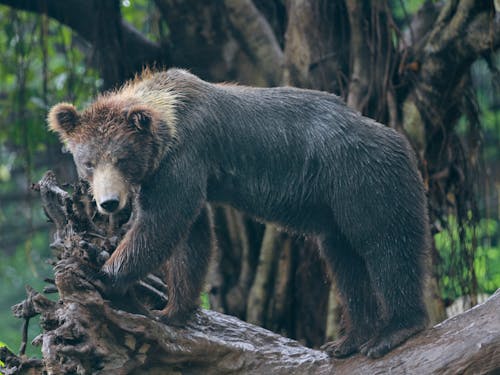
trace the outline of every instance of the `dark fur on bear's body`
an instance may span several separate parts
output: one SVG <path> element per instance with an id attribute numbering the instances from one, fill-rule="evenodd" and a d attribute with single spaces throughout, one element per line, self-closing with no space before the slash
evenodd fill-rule
<path id="1" fill-rule="evenodd" d="M 291 231 L 315 237 L 330 268 L 346 307 L 348 327 L 344 339 L 324 345 L 331 355 L 344 356 L 359 350 L 372 357 L 379 357 L 426 326 L 426 315 L 422 294 L 424 275 L 424 260 L 428 247 L 428 229 L 425 195 L 413 152 L 404 137 L 392 130 L 354 112 L 333 94 L 290 88 L 257 88 L 207 83 L 184 71 L 170 70 L 166 72 L 145 75 L 118 91 L 103 96 L 81 114 L 66 104 L 53 108 L 50 117 L 51 126 L 67 141 L 80 171 L 91 150 L 96 154 L 92 158 L 96 170 L 102 165 L 114 165 L 139 193 L 135 203 L 136 217 L 133 226 L 103 269 L 117 288 L 124 288 L 167 261 L 170 292 L 169 306 L 164 311 L 167 320 L 184 319 L 195 306 L 205 276 L 213 237 L 206 202 L 225 203 L 265 221 L 272 222 Z M 121 164 L 112 160 L 105 150 L 124 155 Z M 139 162 L 123 150 L 129 149 L 144 153 Z M 133 164 L 138 177 L 127 176 L 127 163 Z M 81 175 L 92 183 L 92 176 L 82 170 Z"/>

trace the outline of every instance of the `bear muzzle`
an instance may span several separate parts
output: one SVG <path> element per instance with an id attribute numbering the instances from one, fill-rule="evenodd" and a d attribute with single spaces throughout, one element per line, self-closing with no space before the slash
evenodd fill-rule
<path id="1" fill-rule="evenodd" d="M 106 214 L 113 214 L 118 212 L 125 207 L 128 199 L 128 188 L 125 180 L 120 171 L 110 164 L 103 164 L 105 165 L 100 165 L 96 168 L 92 182 L 92 190 L 99 212 Z"/>

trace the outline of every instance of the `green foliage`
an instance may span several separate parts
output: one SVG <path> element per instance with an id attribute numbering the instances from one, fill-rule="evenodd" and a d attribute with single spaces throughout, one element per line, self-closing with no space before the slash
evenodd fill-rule
<path id="1" fill-rule="evenodd" d="M 477 292 L 491 294 L 500 287 L 500 246 L 498 234 L 500 227 L 500 222 L 492 219 L 483 219 L 478 223 L 477 227 L 469 227 L 465 228 L 466 241 L 469 245 L 476 242 L 476 247 L 472 270 L 457 265 L 456 258 L 457 254 L 461 254 L 456 250 L 460 246 L 459 233 L 459 227 L 454 217 L 449 217 L 448 222 L 448 229 L 441 232 L 435 235 L 435 239 L 436 247 L 441 258 L 440 272 L 443 297 L 447 299 L 453 300 L 465 293 L 457 281 L 460 276 L 466 279 L 468 276 L 459 273 L 469 273 L 474 272 L 478 281 Z"/>
<path id="2" fill-rule="evenodd" d="M 8 346 L 6 344 L 0 341 L 0 348 Z M 0 362 L 0 367 L 6 366 L 5 365 L 1 360 Z"/>
<path id="3" fill-rule="evenodd" d="M 0 288 L 0 329 L 1 337 L 4 342 L 8 343 L 11 348 L 19 348 L 21 343 L 21 331 L 22 321 L 14 317 L 11 312 L 10 307 L 20 302 L 25 296 L 25 285 L 29 285 L 40 291 L 44 285 L 43 279 L 49 277 L 53 277 L 51 266 L 47 264 L 46 259 L 50 256 L 47 245 L 48 241 L 46 233 L 40 232 L 33 236 L 31 244 L 33 250 L 30 255 L 31 261 L 27 263 L 26 244 L 19 245 L 15 253 L 10 256 L 3 255 L 0 264 L 0 278 L 2 281 L 2 288 Z M 30 341 L 40 333 L 40 328 L 38 324 L 38 318 L 30 320 L 29 331 L 29 339 Z M 28 344 L 27 349 L 27 354 L 31 356 L 40 356 L 40 350 Z"/>
<path id="4" fill-rule="evenodd" d="M 479 199 L 477 205 L 479 217 L 493 217 L 489 219 L 483 219 L 475 226 L 466 227 L 463 236 L 465 243 L 459 244 L 459 229 L 454 216 L 448 219 L 448 230 L 436 235 L 436 243 L 443 261 L 441 265 L 441 282 L 443 289 L 444 297 L 452 299 L 470 292 L 486 293 L 490 294 L 500 287 L 500 221 L 498 208 L 494 205 L 498 197 L 498 181 L 494 171 L 498 169 L 498 161 L 500 157 L 500 109 L 498 102 L 500 91 L 500 84 L 494 84 L 498 74 L 486 60 L 478 60 L 472 65 L 471 74 L 471 88 L 467 95 L 470 103 L 466 112 L 461 118 L 455 130 L 461 139 L 466 151 L 480 143 L 481 149 L 479 159 L 476 163 L 477 170 L 468 171 L 468 178 L 479 177 L 475 180 L 474 189 Z M 460 263 L 460 258 L 467 257 L 468 252 L 474 268 L 466 267 L 464 263 Z M 477 280 L 477 285 L 460 285 L 459 279 L 466 280 Z M 491 64 L 499 67 L 500 55 L 491 56 Z M 460 249 L 466 250 L 461 254 Z"/>
<path id="5" fill-rule="evenodd" d="M 490 68 L 485 60 L 479 60 L 472 65 L 471 73 L 477 99 L 478 109 L 480 113 L 483 147 L 483 155 L 485 162 L 497 163 L 500 158 L 500 149 L 498 146 L 500 143 L 500 107 L 498 104 L 500 101 L 500 83 L 497 71 L 496 77 L 490 70 Z M 500 67 L 500 53 L 497 53 L 496 56 L 492 56 L 492 62 L 497 68 Z"/>
<path id="6" fill-rule="evenodd" d="M 8 142 L 13 146 L 18 146 L 26 156 L 33 156 L 35 152 L 45 150 L 47 141 L 55 139 L 47 133 L 45 125 L 46 114 L 49 107 L 56 102 L 66 100 L 81 104 L 97 92 L 101 83 L 94 70 L 88 68 L 90 62 L 86 56 L 89 47 L 69 29 L 44 17 L 28 13 L 14 11 L 8 7 L 0 6 L 0 50 L 2 50 L 2 63 L 0 67 L 0 81 L 2 85 L 0 92 L 0 107 L 5 108 L 0 113 L 0 123 L 8 125 L 0 127 L 0 143 Z"/>
<path id="7" fill-rule="evenodd" d="M 201 307 L 205 309 L 210 309 L 210 304 L 208 294 L 209 293 L 203 292 L 200 297 L 201 303 Z"/>
<path id="8" fill-rule="evenodd" d="M 163 22 L 160 14 L 154 3 L 154 2 L 146 0 L 121 0 L 121 13 L 124 19 L 132 25 L 150 40 L 158 42 L 163 39 L 164 33 L 168 29 Z"/>
<path id="9" fill-rule="evenodd" d="M 403 20 L 410 17 L 418 11 L 422 6 L 426 0 L 391 0 L 391 7 L 393 15 L 396 19 Z"/>

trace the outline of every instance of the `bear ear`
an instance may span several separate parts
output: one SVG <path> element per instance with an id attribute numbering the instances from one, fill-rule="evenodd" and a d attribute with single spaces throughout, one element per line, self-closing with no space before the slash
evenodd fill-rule
<path id="1" fill-rule="evenodd" d="M 75 107 L 71 104 L 67 103 L 60 103 L 53 107 L 50 111 L 48 117 L 48 123 L 49 129 L 55 132 L 60 134 L 62 136 L 67 135 L 73 131 L 76 128 L 80 121 L 79 116 L 77 112 Z"/>
<path id="2" fill-rule="evenodd" d="M 143 132 L 153 131 L 153 113 L 148 108 L 140 106 L 131 108 L 128 112 L 126 116 L 128 124 L 136 130 Z"/>

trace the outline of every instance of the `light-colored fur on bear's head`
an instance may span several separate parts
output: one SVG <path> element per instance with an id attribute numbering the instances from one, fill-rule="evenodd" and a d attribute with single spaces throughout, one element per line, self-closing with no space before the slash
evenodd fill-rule
<path id="1" fill-rule="evenodd" d="M 162 125 L 167 129 L 162 129 L 171 139 L 175 140 L 177 135 L 177 122 L 176 107 L 182 102 L 183 96 L 176 87 L 175 79 L 170 79 L 166 72 L 156 73 L 146 68 L 142 73 L 126 83 L 120 89 L 100 95 L 88 108 L 79 113 L 72 104 L 63 102 L 54 106 L 50 111 L 48 117 L 48 128 L 57 133 L 62 141 L 82 141 L 87 136 L 95 131 L 103 132 L 112 130 L 113 121 L 86 123 L 80 126 L 86 120 L 93 120 L 93 116 L 106 109 L 114 117 L 121 110 L 131 114 L 136 113 L 140 116 L 140 109 L 151 118 L 161 119 Z M 189 73 L 176 69 L 173 74 L 191 76 Z M 129 118 L 133 121 L 133 115 Z M 117 111 L 109 111 L 111 109 Z"/>

